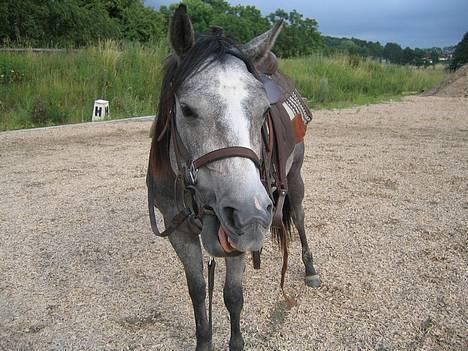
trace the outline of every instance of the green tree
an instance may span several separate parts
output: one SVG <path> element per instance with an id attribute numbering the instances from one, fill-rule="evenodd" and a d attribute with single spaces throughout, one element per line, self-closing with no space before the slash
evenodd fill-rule
<path id="1" fill-rule="evenodd" d="M 1 13 L 2 23 L 0 26 L 0 40 L 4 42 L 9 41 L 23 45 L 27 43 L 34 45 L 43 39 L 45 32 L 45 27 L 48 15 L 48 0 L 25 0 L 21 1 L 7 0 L 1 4 Z"/>
<path id="2" fill-rule="evenodd" d="M 414 59 L 413 61 L 414 65 L 419 66 L 417 67 L 425 65 L 427 61 L 426 60 L 426 54 L 424 50 L 419 48 L 415 48 L 414 51 Z"/>
<path id="3" fill-rule="evenodd" d="M 456 70 L 461 67 L 467 63 L 468 63 L 468 32 L 466 32 L 462 40 L 458 43 L 456 47 L 451 61 L 449 67 L 449 69 L 453 71 Z"/>
<path id="4" fill-rule="evenodd" d="M 369 49 L 369 55 L 375 58 L 382 58 L 384 49 L 382 45 L 378 41 L 376 42 L 369 42 L 367 45 Z"/>
<path id="5" fill-rule="evenodd" d="M 118 23 L 109 17 L 103 2 L 96 0 L 92 1 L 76 0 L 65 0 L 60 2 L 49 0 L 47 5 L 48 9 L 48 14 L 46 22 L 44 37 L 40 41 L 42 45 L 57 44 L 64 46 L 84 46 L 100 39 L 113 38 L 118 38 L 120 34 Z M 49 38 L 50 42 L 46 42 Z"/>
<path id="6" fill-rule="evenodd" d="M 294 10 L 292 12 L 288 13 L 280 9 L 269 15 L 268 18 L 272 24 L 279 20 L 284 20 L 284 28 L 275 45 L 275 52 L 283 57 L 306 55 L 310 54 L 323 48 L 323 41 L 317 29 L 318 24 L 316 20 L 308 18 L 303 18 L 303 15 Z"/>
<path id="7" fill-rule="evenodd" d="M 384 49 L 380 43 L 381 42 L 377 42 L 367 41 L 355 38 L 338 38 L 326 36 L 322 36 L 323 40 L 324 46 L 323 52 L 327 54 L 332 54 L 335 52 L 339 52 L 366 57 L 372 57 L 380 59 L 383 57 L 383 51 Z"/>
<path id="8" fill-rule="evenodd" d="M 165 36 L 167 25 L 164 15 L 156 10 L 144 6 L 144 0 L 22 0 L 2 0 L 0 4 L 0 42 L 18 45 L 49 46 L 83 46 L 95 41 L 106 38 L 136 40 L 143 42 L 151 40 L 158 40 Z"/>
<path id="9" fill-rule="evenodd" d="M 414 51 L 411 48 L 407 47 L 402 51 L 400 62 L 402 64 L 413 64 L 415 57 Z"/>
<path id="10" fill-rule="evenodd" d="M 143 4 L 138 1 L 134 1 L 122 10 L 120 22 L 121 24 L 122 37 L 128 40 L 141 42 L 158 41 L 165 37 L 167 25 L 168 23 L 164 15 L 159 12 L 147 7 L 143 6 Z"/>
<path id="11" fill-rule="evenodd" d="M 433 48 L 430 53 L 430 58 L 432 62 L 433 66 L 434 65 L 438 63 L 439 63 L 440 59 L 440 54 L 436 48 Z"/>
<path id="12" fill-rule="evenodd" d="M 229 11 L 231 8 L 231 6 L 227 1 L 223 0 L 201 0 L 205 3 L 211 6 L 216 13 L 223 13 Z"/>
<path id="13" fill-rule="evenodd" d="M 403 51 L 401 47 L 396 43 L 387 43 L 384 48 L 383 53 L 383 57 L 393 63 L 397 64 L 401 62 L 402 55 Z"/>

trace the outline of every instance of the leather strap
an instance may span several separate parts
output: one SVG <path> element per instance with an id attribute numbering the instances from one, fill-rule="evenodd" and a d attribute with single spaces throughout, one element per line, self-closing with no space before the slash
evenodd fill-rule
<path id="1" fill-rule="evenodd" d="M 213 257 L 210 257 L 209 261 L 208 262 L 208 288 L 209 310 L 209 328 L 211 335 L 212 333 L 212 304 L 213 298 L 214 284 L 214 280 L 216 263 Z"/>
<path id="2" fill-rule="evenodd" d="M 215 150 L 208 153 L 200 157 L 193 162 L 194 168 L 198 169 L 204 166 L 209 163 L 222 159 L 232 157 L 240 157 L 247 158 L 253 161 L 256 167 L 260 169 L 260 161 L 258 157 L 255 152 L 248 148 L 240 146 L 233 146 Z"/>
<path id="3" fill-rule="evenodd" d="M 254 269 L 260 269 L 261 265 L 261 250 L 257 251 L 253 251 L 252 253 L 252 257 L 253 265 Z"/>
<path id="4" fill-rule="evenodd" d="M 154 234 L 160 237 L 165 237 L 171 234 L 175 230 L 191 216 L 194 214 L 189 208 L 185 208 L 174 217 L 164 231 L 160 233 L 157 223 L 156 216 L 154 208 L 154 194 L 153 190 L 154 182 L 153 177 L 150 172 L 151 168 L 149 165 L 147 176 L 148 198 L 148 207 L 151 227 Z"/>
<path id="5" fill-rule="evenodd" d="M 281 188 L 279 189 L 278 190 L 279 194 L 278 195 L 278 199 L 276 203 L 275 211 L 273 215 L 272 224 L 272 226 L 276 227 L 282 230 L 284 226 L 283 221 L 283 208 L 285 199 L 287 194 L 287 190 Z"/>

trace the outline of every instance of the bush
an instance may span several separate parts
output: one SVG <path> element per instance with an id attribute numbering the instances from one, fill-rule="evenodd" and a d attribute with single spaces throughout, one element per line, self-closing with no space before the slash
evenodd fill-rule
<path id="1" fill-rule="evenodd" d="M 22 82 L 25 78 L 24 69 L 19 63 L 14 63 L 8 60 L 2 60 L 0 63 L 0 84 L 10 84 Z"/>
<path id="2" fill-rule="evenodd" d="M 324 77 L 323 76 L 320 80 L 319 93 L 319 100 L 322 104 L 323 103 L 327 100 L 329 93 L 329 87 L 328 78 Z"/>
<path id="3" fill-rule="evenodd" d="M 31 117 L 31 122 L 36 126 L 58 125 L 66 123 L 68 119 L 68 113 L 64 110 L 55 104 L 57 103 L 50 102 L 45 99 L 41 97 L 37 97 L 32 106 Z"/>
<path id="4" fill-rule="evenodd" d="M 34 125 L 41 126 L 45 125 L 47 122 L 49 114 L 49 110 L 48 105 L 42 98 L 37 98 L 34 102 L 32 107 L 31 116 L 31 120 Z"/>
<path id="5" fill-rule="evenodd" d="M 48 121 L 50 125 L 60 125 L 66 123 L 68 119 L 68 112 L 58 107 L 59 106 L 52 105 L 49 109 Z"/>
<path id="6" fill-rule="evenodd" d="M 464 65 L 468 63 L 468 31 L 464 36 L 462 40 L 457 45 L 450 64 L 449 69 L 453 71 L 456 70 Z"/>

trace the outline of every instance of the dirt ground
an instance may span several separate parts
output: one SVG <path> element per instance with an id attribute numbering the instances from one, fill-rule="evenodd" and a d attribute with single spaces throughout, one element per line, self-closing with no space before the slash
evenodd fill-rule
<path id="1" fill-rule="evenodd" d="M 468 146 L 468 98 L 410 97 L 402 101 L 340 110 L 317 111 L 306 137 L 307 148 L 304 169 L 308 236 L 323 283 L 320 289 L 307 288 L 303 282 L 303 269 L 298 238 L 292 243 L 286 291 L 298 300 L 299 306 L 287 310 L 279 288 L 281 256 L 271 241 L 267 242 L 262 258 L 262 270 L 256 271 L 248 264 L 245 275 L 245 302 L 242 325 L 247 350 L 468 350 L 468 234 Z M 167 240 L 154 237 L 150 229 L 146 205 L 145 173 L 150 142 L 148 138 L 149 120 L 131 123 L 89 124 L 61 128 L 0 133 L 0 350 L 194 350 L 195 338 L 192 310 L 181 265 Z M 227 350 L 229 335 L 229 319 L 221 297 L 225 263 L 218 259 L 214 304 L 214 342 L 216 350 Z"/>
<path id="2" fill-rule="evenodd" d="M 468 97 L 468 64 L 466 64 L 454 72 L 448 73 L 442 81 L 436 86 L 423 94 L 425 96 L 431 96 L 454 97 Z"/>

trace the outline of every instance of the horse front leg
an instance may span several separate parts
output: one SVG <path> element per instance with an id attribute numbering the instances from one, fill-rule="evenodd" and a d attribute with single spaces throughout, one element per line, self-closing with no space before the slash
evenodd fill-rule
<path id="1" fill-rule="evenodd" d="M 240 325 L 240 316 L 243 306 L 243 294 L 242 279 L 245 267 L 244 262 L 244 254 L 234 257 L 228 257 L 225 259 L 226 265 L 226 276 L 224 288 L 224 301 L 230 315 L 231 330 L 231 334 L 229 346 L 230 351 L 240 351 L 244 349 L 244 341 L 241 334 Z"/>
<path id="2" fill-rule="evenodd" d="M 202 254 L 199 237 L 189 232 L 176 231 L 169 236 L 170 241 L 176 252 L 184 267 L 189 293 L 192 301 L 196 327 L 196 336 L 197 340 L 196 351 L 213 351 L 212 341 L 212 337 L 208 322 L 205 303 L 206 291 L 206 283 L 203 274 L 203 265 Z"/>

